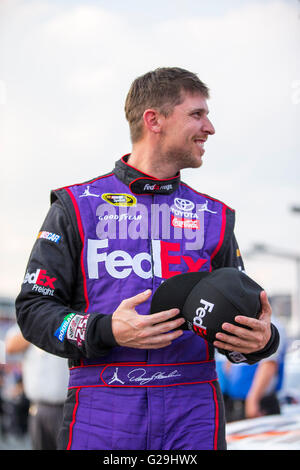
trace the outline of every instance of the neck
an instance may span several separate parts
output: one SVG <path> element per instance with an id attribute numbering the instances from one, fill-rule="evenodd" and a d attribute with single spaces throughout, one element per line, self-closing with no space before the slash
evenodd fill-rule
<path id="1" fill-rule="evenodd" d="M 129 157 L 128 163 L 140 171 L 148 175 L 158 179 L 166 179 L 174 177 L 179 171 L 173 167 L 175 166 L 171 164 L 166 164 L 160 156 L 159 152 L 154 149 L 147 148 L 147 146 L 135 144 Z"/>

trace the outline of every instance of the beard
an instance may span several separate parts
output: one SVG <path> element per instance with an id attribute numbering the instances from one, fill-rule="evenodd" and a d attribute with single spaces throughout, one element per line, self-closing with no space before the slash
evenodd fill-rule
<path id="1" fill-rule="evenodd" d="M 171 146 L 160 154 L 160 163 L 168 165 L 172 165 L 177 168 L 178 171 L 185 168 L 198 168 L 203 164 L 202 157 L 204 151 L 200 154 L 197 155 L 193 154 L 192 150 L 182 149 L 182 147 Z"/>

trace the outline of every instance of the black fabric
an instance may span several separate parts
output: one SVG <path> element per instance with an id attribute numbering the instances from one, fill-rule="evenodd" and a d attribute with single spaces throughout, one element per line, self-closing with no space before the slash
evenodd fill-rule
<path id="1" fill-rule="evenodd" d="M 239 324 L 234 320 L 237 315 L 241 315 L 249 317 L 256 318 L 261 310 L 260 295 L 262 288 L 244 273 L 233 268 L 222 268 L 211 273 L 204 279 L 194 286 L 187 298 L 182 310 L 182 315 L 187 319 L 190 329 L 212 343 L 215 341 L 217 333 L 222 331 L 222 323 L 227 322 L 244 328 L 248 327 Z"/>
<path id="2" fill-rule="evenodd" d="M 168 180 L 158 180 L 150 178 L 138 178 L 130 183 L 129 186 L 131 190 L 134 194 L 141 194 L 139 195 L 148 194 L 170 194 L 175 191 L 178 187 L 179 183 L 179 178 L 175 178 Z"/>
<path id="3" fill-rule="evenodd" d="M 40 230 L 50 230 L 62 236 L 60 242 L 56 244 L 44 239 L 38 239 L 35 243 L 27 267 L 28 273 L 34 273 L 37 269 L 44 268 L 54 281 L 55 295 L 51 296 L 36 295 L 31 289 L 31 284 L 24 284 L 16 300 L 17 319 L 23 335 L 26 339 L 47 352 L 74 360 L 78 360 L 83 357 L 98 357 L 106 354 L 110 348 L 116 345 L 111 330 L 111 318 L 98 312 L 91 313 L 87 327 L 87 336 L 90 340 L 84 342 L 81 349 L 67 341 L 59 342 L 53 333 L 61 326 L 64 319 L 70 312 L 82 315 L 85 307 L 83 289 L 83 281 L 81 271 L 77 269 L 82 246 L 78 233 L 75 229 L 75 223 L 72 217 L 71 206 L 67 209 L 67 197 L 64 205 L 63 195 L 56 197 Z M 90 324 L 97 324 L 97 328 L 90 328 Z M 27 321 L 29 314 L 31 321 Z"/>
<path id="4" fill-rule="evenodd" d="M 216 340 L 216 334 L 223 331 L 222 328 L 222 324 L 226 322 L 237 325 L 234 319 L 236 315 L 243 313 L 237 311 L 230 301 L 208 283 L 203 283 L 198 290 L 198 285 L 194 288 L 188 297 L 183 309 L 182 314 L 186 319 L 190 330 L 192 330 L 198 335 L 203 337 L 208 341 L 212 343 Z"/>
<path id="5" fill-rule="evenodd" d="M 212 343 L 214 342 L 216 333 L 222 331 L 222 323 L 227 322 L 237 325 L 234 319 L 237 315 L 241 315 L 256 318 L 261 309 L 260 296 L 262 289 L 257 283 L 244 273 L 235 268 L 221 268 L 210 273 L 188 273 L 172 277 L 166 281 L 158 288 L 153 297 L 151 307 L 151 312 L 165 310 L 176 307 L 181 310 L 181 314 L 187 321 L 188 328 Z"/>
<path id="6" fill-rule="evenodd" d="M 114 171 L 115 175 L 123 182 L 128 185 L 132 192 L 135 194 L 143 195 L 144 194 L 170 194 L 174 192 L 178 187 L 180 182 L 180 173 L 176 174 L 173 178 L 163 179 L 161 180 L 150 176 L 146 174 L 127 164 L 128 159 L 130 155 L 126 155 L 116 162 L 116 165 Z"/>
<path id="7" fill-rule="evenodd" d="M 158 289 L 154 292 L 151 303 L 150 313 L 153 314 L 162 311 L 174 308 L 178 308 L 181 312 L 183 308 L 186 299 L 190 293 L 192 288 L 202 279 L 209 274 L 206 272 L 193 272 L 189 273 L 181 274 L 170 278 L 163 282 Z M 188 328 L 187 322 L 179 328 L 187 330 Z M 181 313 L 174 318 L 182 317 Z M 177 286 L 173 286 L 175 282 Z"/>
<path id="8" fill-rule="evenodd" d="M 69 388 L 66 400 L 64 404 L 63 411 L 63 416 L 62 425 L 58 433 L 57 438 L 57 450 L 64 450 L 68 449 L 69 440 L 71 436 L 70 434 L 71 432 L 69 424 L 65 423 L 72 423 L 74 412 L 78 404 L 80 388 L 70 389 Z"/>
<path id="9" fill-rule="evenodd" d="M 218 410 L 215 411 L 218 413 L 219 423 L 217 435 L 217 449 L 220 450 L 227 450 L 227 444 L 225 436 L 225 434 L 222 430 L 224 429 L 226 421 L 225 410 L 223 396 L 219 382 L 220 381 L 215 381 L 213 387 L 214 385 L 216 396 L 216 398 L 215 405 L 217 402 Z"/>
<path id="10" fill-rule="evenodd" d="M 200 289 L 198 292 L 198 296 L 204 294 L 204 289 L 207 289 L 208 285 L 213 289 L 218 290 L 220 294 L 230 302 L 240 314 L 253 317 L 257 317 L 257 316 L 261 309 L 260 294 L 263 290 L 261 286 L 258 284 L 245 273 L 233 268 L 223 268 L 213 272 L 204 280 L 202 284 L 205 284 L 205 288 L 199 285 Z"/>

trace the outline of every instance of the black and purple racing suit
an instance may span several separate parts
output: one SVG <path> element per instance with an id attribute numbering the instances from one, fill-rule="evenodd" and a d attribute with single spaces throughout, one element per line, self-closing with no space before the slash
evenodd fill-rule
<path id="1" fill-rule="evenodd" d="M 168 450 L 173 449 L 226 449 L 223 403 L 215 367 L 213 346 L 192 332 L 186 331 L 168 347 L 148 350 L 120 347 L 114 339 L 111 326 L 112 314 L 123 300 L 150 288 L 154 292 L 162 281 L 177 274 L 194 271 L 210 271 L 227 265 L 243 270 L 243 264 L 234 234 L 234 211 L 222 202 L 194 190 L 180 180 L 180 174 L 165 180 L 159 180 L 140 172 L 128 164 L 126 156 L 117 162 L 113 172 L 84 183 L 72 185 L 52 192 L 52 205 L 39 233 L 31 254 L 20 293 L 16 301 L 18 322 L 26 339 L 48 352 L 69 358 L 70 370 L 69 390 L 64 412 L 64 419 L 59 441 L 60 449 Z M 277 329 L 272 325 L 272 336 L 265 350 L 247 357 L 233 354 L 230 360 L 254 362 L 274 352 L 278 344 Z M 138 314 L 149 314 L 151 299 L 137 307 Z"/>

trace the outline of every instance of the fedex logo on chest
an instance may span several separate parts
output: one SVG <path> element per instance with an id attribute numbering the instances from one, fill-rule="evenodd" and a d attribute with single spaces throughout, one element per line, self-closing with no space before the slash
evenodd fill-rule
<path id="1" fill-rule="evenodd" d="M 99 279 L 102 270 L 112 277 L 118 279 L 122 279 L 126 278 L 133 273 L 139 277 L 146 279 L 156 276 L 165 279 L 184 272 L 197 272 L 209 260 L 181 253 L 181 243 L 173 242 L 167 242 L 160 240 L 151 240 L 151 252 L 139 252 L 133 255 L 124 250 L 119 250 L 109 251 L 109 239 L 97 240 L 89 239 L 87 247 L 87 269 L 89 279 Z"/>

